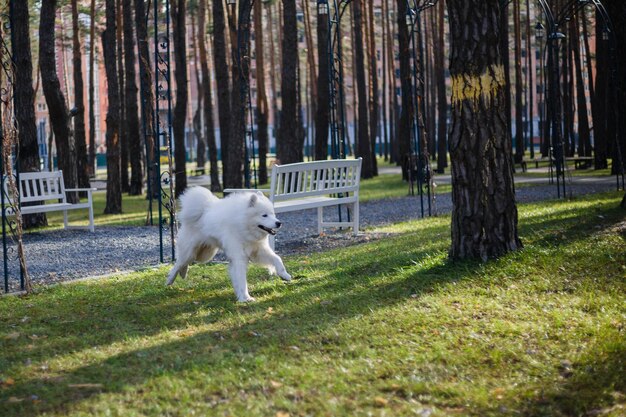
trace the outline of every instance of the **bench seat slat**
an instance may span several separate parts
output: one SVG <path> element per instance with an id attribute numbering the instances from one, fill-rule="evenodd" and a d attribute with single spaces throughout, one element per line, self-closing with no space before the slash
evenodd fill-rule
<path id="1" fill-rule="evenodd" d="M 293 199 L 286 201 L 278 202 L 274 203 L 275 213 L 281 213 L 308 209 L 322 207 L 345 204 L 351 204 L 359 200 L 356 196 L 341 198 L 327 197 L 317 197 L 297 199 Z"/>

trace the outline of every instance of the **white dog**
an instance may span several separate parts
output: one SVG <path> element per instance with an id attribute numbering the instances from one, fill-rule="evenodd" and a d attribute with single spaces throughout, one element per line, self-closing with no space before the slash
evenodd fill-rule
<path id="1" fill-rule="evenodd" d="M 172 285 L 178 273 L 185 278 L 189 264 L 195 261 L 207 262 L 213 258 L 220 248 L 229 260 L 229 274 L 238 301 L 242 302 L 255 301 L 249 294 L 246 277 L 248 265 L 250 261 L 266 266 L 271 273 L 277 273 L 284 281 L 291 281 L 291 276 L 287 272 L 280 257 L 273 252 L 268 243 L 269 235 L 275 235 L 277 230 L 282 224 L 275 215 L 272 203 L 261 192 L 240 192 L 234 193 L 223 199 L 219 199 L 206 189 L 201 187 L 193 187 L 186 190 L 180 198 L 181 209 L 178 216 L 181 223 L 177 238 L 176 261 L 168 276 L 167 285 Z"/>

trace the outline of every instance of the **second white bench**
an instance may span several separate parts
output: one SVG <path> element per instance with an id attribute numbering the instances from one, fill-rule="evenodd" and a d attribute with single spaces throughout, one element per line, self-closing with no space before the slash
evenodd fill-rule
<path id="1" fill-rule="evenodd" d="M 270 188 L 258 190 L 268 194 L 268 198 L 272 201 L 276 214 L 309 209 L 317 209 L 317 230 L 320 235 L 325 227 L 351 227 L 354 235 L 358 234 L 359 226 L 359 193 L 362 158 L 319 161 L 314 161 L 272 166 Z M 350 208 L 350 217 L 341 221 L 325 221 L 323 217 L 323 207 L 346 205 Z M 225 189 L 224 193 L 247 191 L 253 190 Z"/>

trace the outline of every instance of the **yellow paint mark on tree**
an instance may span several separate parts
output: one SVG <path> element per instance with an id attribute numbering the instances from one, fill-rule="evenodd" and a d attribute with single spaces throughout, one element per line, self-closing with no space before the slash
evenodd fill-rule
<path id="1" fill-rule="evenodd" d="M 475 103 L 481 98 L 486 102 L 490 102 L 494 97 L 502 89 L 505 84 L 504 67 L 501 65 L 496 65 L 488 68 L 484 73 L 479 75 L 467 74 L 460 74 L 452 76 L 451 84 L 452 88 L 452 105 L 458 105 L 467 100 L 471 101 Z"/>

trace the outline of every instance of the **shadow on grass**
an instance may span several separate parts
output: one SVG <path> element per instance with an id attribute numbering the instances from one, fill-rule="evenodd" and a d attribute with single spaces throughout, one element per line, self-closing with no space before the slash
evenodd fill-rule
<path id="1" fill-rule="evenodd" d="M 475 279 L 483 265 L 477 262 L 441 263 L 428 267 L 417 267 L 415 263 L 434 255 L 440 257 L 446 252 L 448 241 L 427 241 L 432 237 L 447 231 L 447 225 L 422 225 L 419 239 L 411 233 L 371 245 L 367 244 L 316 256 L 316 265 L 323 275 L 315 279 L 303 278 L 285 286 L 264 285 L 257 295 L 264 296 L 260 302 L 247 306 L 233 305 L 232 291 L 227 283 L 225 270 L 222 266 L 214 273 L 208 269 L 200 269 L 210 280 L 194 278 L 193 287 L 163 288 L 161 276 L 149 280 L 150 287 L 146 287 L 146 279 L 94 285 L 78 285 L 70 289 L 56 289 L 36 300 L 36 308 L 43 317 L 38 324 L 51 340 L 44 346 L 30 351 L 29 357 L 41 364 L 55 355 L 67 354 L 100 346 L 105 347 L 125 339 L 152 336 L 168 329 L 185 329 L 190 323 L 189 317 L 207 304 L 200 298 L 210 292 L 210 309 L 221 316 L 244 314 L 244 322 L 180 337 L 175 340 L 110 356 L 103 360 L 56 373 L 53 377 L 41 377 L 19 381 L 2 392 L 7 396 L 37 395 L 41 402 L 0 403 L 8 415 L 29 415 L 51 411 L 69 412 L 78 402 L 103 393 L 119 393 L 155 377 L 167 374 L 179 374 L 192 369 L 207 369 L 206 382 L 219 392 L 220 376 L 234 366 L 246 367 L 249 372 L 261 371 L 263 366 L 250 358 L 269 354 L 289 346 L 302 346 L 300 350 L 282 353 L 291 357 L 301 357 L 304 363 L 307 350 L 326 349 L 335 342 L 327 333 L 343 320 L 372 312 L 434 291 L 450 282 Z M 590 216 L 583 219 L 565 216 L 544 221 L 532 219 L 531 229 L 558 230 L 568 239 L 585 238 L 597 231 L 597 219 Z M 14 361 L 23 360 L 28 341 L 19 339 L 4 349 Z M 606 209 L 603 223 L 607 228 L 621 219 L 620 213 Z M 82 390 L 59 389 L 59 384 L 103 384 Z M 257 320 L 270 306 L 280 312 Z M 401 277 L 392 281 L 384 279 L 391 270 Z M 536 236 L 537 244 L 554 243 L 541 236 Z M 212 323 L 213 317 L 201 317 L 198 322 Z M 598 375 L 611 367 L 597 367 Z M 199 274 L 200 267 L 190 273 Z M 380 256 L 370 256 L 374 250 Z"/>
<path id="2" fill-rule="evenodd" d="M 624 399 L 623 394 L 626 389 L 626 346 L 619 339 L 623 335 L 617 334 L 588 349 L 587 354 L 580 360 L 561 369 L 561 382 L 552 386 L 538 385 L 532 388 L 537 393 L 534 398 L 525 402 L 521 414 L 529 416 L 556 416 L 605 415 L 611 410 L 612 406 L 606 407 L 605 404 L 621 403 L 624 407 Z"/>

